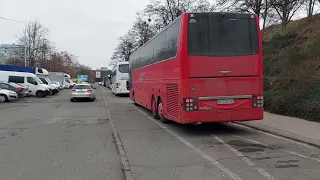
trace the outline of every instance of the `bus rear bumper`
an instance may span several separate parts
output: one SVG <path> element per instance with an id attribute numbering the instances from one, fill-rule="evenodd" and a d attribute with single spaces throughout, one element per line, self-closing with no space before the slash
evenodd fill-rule
<path id="1" fill-rule="evenodd" d="M 188 112 L 184 112 L 182 122 L 184 124 L 189 124 L 201 122 L 201 123 L 220 122 L 244 121 L 261 120 L 263 119 L 264 108 L 253 108 L 251 109 L 240 109 L 230 110 L 210 111 L 200 111 Z"/>
<path id="2" fill-rule="evenodd" d="M 117 94 L 129 94 L 129 90 L 123 89 L 117 89 L 115 93 L 115 94 L 119 95 Z"/>

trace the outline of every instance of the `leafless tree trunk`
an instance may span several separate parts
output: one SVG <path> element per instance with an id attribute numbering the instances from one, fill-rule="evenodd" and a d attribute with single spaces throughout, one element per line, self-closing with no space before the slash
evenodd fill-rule
<path id="1" fill-rule="evenodd" d="M 40 52 L 41 54 L 41 47 L 44 39 L 46 39 L 48 34 L 49 30 L 37 21 L 30 21 L 25 29 L 23 34 L 19 39 L 20 43 L 22 44 L 26 44 L 27 48 L 27 65 L 31 66 L 35 66 L 37 62 L 39 55 Z"/>
<path id="2" fill-rule="evenodd" d="M 301 7 L 304 1 L 305 0 L 271 0 L 272 6 L 274 8 L 281 20 L 282 29 L 282 33 L 284 33 L 286 30 L 287 25 L 292 18 L 300 7 Z"/>

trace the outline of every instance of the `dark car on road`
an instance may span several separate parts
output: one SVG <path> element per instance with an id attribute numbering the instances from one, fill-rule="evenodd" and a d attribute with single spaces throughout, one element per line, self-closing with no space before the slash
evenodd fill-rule
<path id="1" fill-rule="evenodd" d="M 18 98 L 21 98 L 25 96 L 27 91 L 29 91 L 25 88 L 23 88 L 23 87 L 13 83 L 1 82 L 0 83 L 0 88 L 10 90 L 16 92 L 18 94 Z"/>

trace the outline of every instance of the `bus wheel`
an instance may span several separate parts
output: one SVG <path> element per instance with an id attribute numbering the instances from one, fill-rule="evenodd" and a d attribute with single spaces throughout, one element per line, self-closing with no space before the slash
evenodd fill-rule
<path id="1" fill-rule="evenodd" d="M 135 96 L 134 91 L 132 95 L 132 100 L 135 106 L 137 106 L 138 105 L 135 100 Z"/>
<path id="2" fill-rule="evenodd" d="M 159 115 L 157 108 L 157 104 L 155 99 L 153 95 L 152 98 L 151 108 L 153 116 L 155 119 L 159 119 L 160 118 Z"/>
<path id="3" fill-rule="evenodd" d="M 158 112 L 159 118 L 162 123 L 168 123 L 168 121 L 163 115 L 163 104 L 161 99 L 160 97 L 158 104 Z"/>

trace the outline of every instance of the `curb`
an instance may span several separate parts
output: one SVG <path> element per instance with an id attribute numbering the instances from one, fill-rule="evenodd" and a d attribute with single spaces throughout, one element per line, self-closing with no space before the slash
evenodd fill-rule
<path id="1" fill-rule="evenodd" d="M 320 148 L 320 144 L 315 143 L 307 141 L 306 138 L 301 138 L 296 136 L 285 134 L 287 133 L 282 133 L 278 131 L 274 130 L 270 130 L 270 128 L 266 128 L 252 125 L 244 124 L 246 123 L 237 122 L 233 122 L 233 123 L 241 125 L 257 130 L 272 134 L 285 138 L 290 139 L 290 140 L 305 144 L 316 148 Z"/>
<path id="2" fill-rule="evenodd" d="M 123 171 L 124 171 L 124 175 L 126 180 L 134 180 L 133 176 L 129 163 L 128 159 L 125 153 L 124 148 L 122 144 L 121 140 L 113 122 L 113 120 L 111 116 L 107 102 L 101 91 L 101 94 L 103 98 L 107 112 L 107 113 L 109 120 L 109 124 L 112 128 L 114 138 L 116 142 L 118 152 L 120 156 L 121 163 Z"/>

